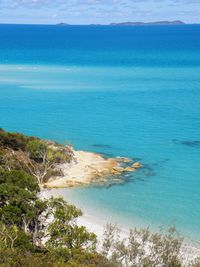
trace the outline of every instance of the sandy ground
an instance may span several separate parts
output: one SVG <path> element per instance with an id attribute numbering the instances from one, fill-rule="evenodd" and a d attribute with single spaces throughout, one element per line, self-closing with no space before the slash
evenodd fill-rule
<path id="1" fill-rule="evenodd" d="M 118 176 L 125 172 L 130 172 L 134 171 L 138 168 L 143 167 L 140 163 L 132 161 L 126 158 L 110 158 L 106 159 L 99 154 L 94 153 L 90 152 L 80 151 L 73 151 L 75 160 L 71 163 L 62 164 L 58 166 L 63 173 L 63 177 L 57 177 L 50 180 L 44 186 L 49 189 L 42 191 L 41 196 L 44 197 L 48 197 L 51 191 L 47 190 L 53 188 L 62 188 L 83 185 L 88 185 L 93 182 L 104 182 L 109 175 Z M 102 239 L 105 227 L 108 222 L 100 218 L 97 218 L 89 214 L 85 214 L 78 219 L 78 224 L 83 225 L 90 231 L 95 233 L 100 241 Z M 186 264 L 200 254 L 200 249 L 195 246 L 184 244 L 182 248 L 181 254 Z M 121 229 L 121 234 L 120 234 L 122 238 L 127 238 L 129 233 L 128 229 Z M 128 166 L 124 167 L 121 166 L 122 163 L 128 163 Z"/>
<path id="2" fill-rule="evenodd" d="M 108 216 L 109 217 L 104 217 L 99 214 L 99 217 L 96 213 L 92 214 L 91 212 L 87 211 L 87 208 L 80 207 L 77 203 L 77 207 L 81 208 L 84 212 L 82 216 L 78 218 L 77 223 L 80 226 L 85 226 L 88 230 L 88 231 L 92 232 L 96 234 L 99 242 L 101 243 L 103 239 L 103 236 L 106 225 L 111 223 L 112 224 L 116 224 L 116 222 L 112 217 Z M 189 263 L 195 259 L 196 257 L 200 257 L 200 244 L 198 243 L 194 243 L 187 240 L 184 240 L 184 242 L 181 249 L 181 258 L 182 258 L 185 265 L 185 266 L 189 266 Z M 60 196 L 65 198 L 63 195 L 63 193 L 58 190 L 43 189 L 40 193 L 40 197 L 43 199 L 46 199 L 52 196 L 56 197 Z M 117 225 L 120 229 L 120 235 L 121 239 L 127 239 L 129 235 L 129 228 L 124 226 Z M 73 200 L 67 199 L 67 201 L 71 201 L 69 203 L 73 204 Z M 141 227 L 135 225 L 138 229 Z"/>
<path id="3" fill-rule="evenodd" d="M 85 212 L 82 216 L 78 218 L 77 223 L 80 226 L 85 226 L 88 230 L 88 231 L 92 232 L 96 234 L 99 242 L 101 243 L 103 239 L 103 236 L 105 228 L 108 223 L 110 223 L 114 224 L 116 222 L 110 221 L 108 221 L 104 218 L 100 216 L 93 215 L 89 213 Z M 189 266 L 189 263 L 195 259 L 195 258 L 200 256 L 200 245 L 195 243 L 195 244 L 190 243 L 185 240 L 182 246 L 181 251 L 181 258 L 182 258 L 185 265 L 185 266 Z M 116 225 L 120 227 L 120 235 L 121 239 L 127 239 L 129 235 L 129 229 L 124 227 L 119 226 L 121 225 Z M 40 194 L 42 199 L 43 198 L 48 198 L 54 195 L 51 190 L 45 189 L 47 190 L 42 190 Z M 56 193 L 55 197 L 59 196 Z"/>
<path id="4" fill-rule="evenodd" d="M 48 188 L 60 188 L 74 186 L 83 185 L 87 185 L 93 182 L 104 182 L 109 175 L 118 176 L 124 172 L 129 172 L 134 171 L 141 166 L 138 162 L 133 163 L 131 160 L 124 158 L 109 158 L 105 159 L 104 157 L 99 154 L 83 151 L 73 151 L 74 155 L 74 161 L 71 163 L 62 164 L 57 167 L 62 171 L 63 175 L 62 177 L 57 177 L 49 180 L 44 186 Z M 125 168 L 121 167 L 122 162 L 124 163 L 130 162 L 130 166 Z"/>
<path id="5" fill-rule="evenodd" d="M 103 234 L 106 226 L 108 222 L 99 218 L 96 218 L 88 214 L 84 214 L 83 216 L 78 219 L 78 225 L 82 225 L 84 226 L 90 231 L 96 234 L 99 241 L 101 242 L 103 238 Z M 181 257 L 186 267 L 190 262 L 192 262 L 196 257 L 200 257 L 200 246 L 196 245 L 192 245 L 188 243 L 184 242 L 181 249 Z M 120 235 L 121 239 L 127 239 L 129 235 L 129 230 L 124 228 L 120 228 Z"/>

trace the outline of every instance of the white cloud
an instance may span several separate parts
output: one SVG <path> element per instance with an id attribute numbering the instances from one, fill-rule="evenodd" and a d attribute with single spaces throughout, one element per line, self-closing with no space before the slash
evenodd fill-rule
<path id="1" fill-rule="evenodd" d="M 98 22 L 107 23 L 113 21 L 125 21 L 129 20 L 133 21 L 138 20 L 142 21 L 166 19 L 180 19 L 188 21 L 192 21 L 192 17 L 196 10 L 200 9 L 200 0 L 0 0 L 0 12 L 3 13 L 3 17 L 11 18 L 11 16 L 16 17 L 18 20 L 23 19 L 29 21 L 31 19 L 34 23 L 38 18 L 38 13 L 43 19 L 50 18 L 54 21 L 65 21 L 71 23 L 76 23 L 78 15 L 80 17 L 80 21 L 84 23 L 93 22 L 91 23 L 96 23 L 95 18 L 98 18 Z M 23 18 L 22 19 L 22 14 L 28 14 Z"/>

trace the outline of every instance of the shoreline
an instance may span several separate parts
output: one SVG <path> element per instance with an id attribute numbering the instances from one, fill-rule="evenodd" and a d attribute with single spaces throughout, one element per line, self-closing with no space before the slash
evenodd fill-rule
<path id="1" fill-rule="evenodd" d="M 105 217 L 101 217 L 86 210 L 85 209 L 82 216 L 77 219 L 77 224 L 80 226 L 84 226 L 86 227 L 88 231 L 95 233 L 99 242 L 101 243 L 103 236 L 104 230 L 107 224 L 116 224 L 118 228 L 119 226 L 120 232 L 120 238 L 123 239 L 128 237 L 130 228 L 120 224 L 119 222 L 113 221 L 111 219 L 107 220 L 106 219 Z M 193 242 L 185 239 L 182 246 L 180 256 L 185 264 L 188 264 L 200 255 L 200 245 L 198 245 L 195 241 Z M 64 197 L 65 200 L 69 201 L 70 204 L 75 205 L 83 210 L 83 206 L 82 208 L 77 204 L 73 204 L 73 199 L 68 198 L 61 193 L 61 194 L 53 192 L 53 189 L 43 189 L 40 194 L 41 194 L 41 198 L 47 198 L 53 196 L 53 197 L 57 197 L 59 196 Z M 134 226 L 138 229 L 140 229 L 140 227 L 136 226 Z M 151 228 L 151 231 L 155 232 L 155 228 L 153 231 Z M 143 228 L 141 225 L 141 229 Z"/>
<path id="2" fill-rule="evenodd" d="M 101 242 L 103 237 L 103 233 L 106 225 L 110 223 L 95 217 L 89 214 L 83 214 L 83 216 L 79 218 L 77 222 L 79 226 L 85 226 L 89 231 L 94 232 L 97 236 L 98 240 Z M 194 245 L 189 243 L 185 240 L 182 245 L 180 252 L 180 256 L 185 264 L 189 264 L 190 262 L 194 261 L 196 257 L 199 257 L 200 253 L 200 246 L 198 247 Z M 129 234 L 129 229 L 127 229 L 117 224 L 117 226 L 119 226 L 120 232 L 119 234 L 121 239 L 125 239 L 128 238 Z"/>
<path id="3" fill-rule="evenodd" d="M 122 176 L 129 172 L 134 172 L 138 169 L 142 168 L 142 164 L 131 159 L 122 157 L 110 158 L 105 157 L 101 154 L 85 151 L 76 150 L 72 147 L 67 147 L 70 149 L 74 159 L 69 163 L 58 164 L 56 167 L 62 174 L 62 176 L 53 177 L 43 184 L 41 190 L 41 198 L 47 198 L 51 196 L 59 196 L 53 192 L 53 189 L 61 189 L 73 187 L 88 186 L 95 184 L 99 186 L 105 186 L 108 182 L 111 184 L 119 184 L 124 182 Z M 127 239 L 129 235 L 129 227 L 124 225 L 120 226 L 119 222 L 113 222 L 111 218 L 110 220 L 85 212 L 82 216 L 77 219 L 77 224 L 80 226 L 84 226 L 91 232 L 95 233 L 100 243 L 102 242 L 104 230 L 107 224 L 115 224 L 120 230 L 120 239 Z M 189 240 L 185 240 L 181 248 L 180 256 L 187 265 L 200 255 L 200 246 L 193 244 Z M 141 226 L 135 226 L 137 228 L 144 228 Z M 73 204 L 73 201 L 67 200 Z M 64 196 L 61 194 L 59 195 L 63 197 Z"/>
<path id="4" fill-rule="evenodd" d="M 70 148 L 73 154 L 73 161 L 69 163 L 65 163 L 57 165 L 56 167 L 63 175 L 51 178 L 45 183 L 43 185 L 44 188 L 52 189 L 53 188 L 62 188 L 78 186 L 87 186 L 94 183 L 102 184 L 106 184 L 108 182 L 115 184 L 118 184 L 123 182 L 120 176 L 125 173 L 133 172 L 142 167 L 142 166 L 139 162 L 135 162 L 131 159 L 119 157 L 113 158 L 105 158 L 103 155 L 91 152 L 83 151 L 77 151 L 72 148 Z"/>
<path id="5" fill-rule="evenodd" d="M 89 231 L 94 232 L 97 236 L 98 239 L 101 243 L 101 241 L 103 237 L 104 230 L 107 224 L 111 223 L 114 224 L 111 222 L 107 222 L 103 219 L 100 219 L 93 216 L 89 214 L 83 214 L 83 216 L 79 218 L 78 218 L 77 222 L 79 226 L 85 226 Z M 188 263 L 192 261 L 197 257 L 199 257 L 200 253 L 200 246 L 198 247 L 193 244 L 191 244 L 185 240 L 183 243 L 180 254 L 181 254 L 181 257 L 185 263 Z M 115 225 L 119 226 L 120 232 L 119 234 L 121 239 L 128 238 L 129 234 L 129 230 L 128 228 L 120 227 L 121 226 L 117 224 Z"/>

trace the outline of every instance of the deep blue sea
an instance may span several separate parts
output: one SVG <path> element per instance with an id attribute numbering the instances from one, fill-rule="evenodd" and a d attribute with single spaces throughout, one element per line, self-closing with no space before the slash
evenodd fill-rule
<path id="1" fill-rule="evenodd" d="M 64 193 L 93 215 L 111 219 L 129 227 L 138 226 L 149 226 L 154 229 L 161 225 L 175 224 L 179 231 L 188 239 L 199 241 L 200 237 L 200 25 L 131 27 L 81 26 L 50 26 L 0 25 L 0 127 L 10 131 L 18 131 L 27 134 L 55 140 L 64 143 L 71 143 L 78 149 L 100 152 L 107 155 L 131 157 L 144 164 L 144 168 L 128 177 L 125 184 L 103 188 L 97 187 L 66 189 Z"/>

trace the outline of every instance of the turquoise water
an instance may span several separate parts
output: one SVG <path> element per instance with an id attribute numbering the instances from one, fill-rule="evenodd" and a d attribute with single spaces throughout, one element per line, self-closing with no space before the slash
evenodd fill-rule
<path id="1" fill-rule="evenodd" d="M 71 189 L 64 190 L 64 194 L 92 214 L 113 220 L 129 227 L 136 225 L 148 226 L 155 228 L 162 224 L 175 224 L 185 237 L 196 241 L 200 240 L 200 83 L 200 26 L 124 27 L 76 27 L 4 25 L 0 27 L 0 127 L 62 142 L 72 143 L 76 148 L 104 153 L 108 155 L 131 157 L 143 163 L 145 167 L 137 173 L 127 178 L 124 185 L 101 188 L 96 187 Z"/>

